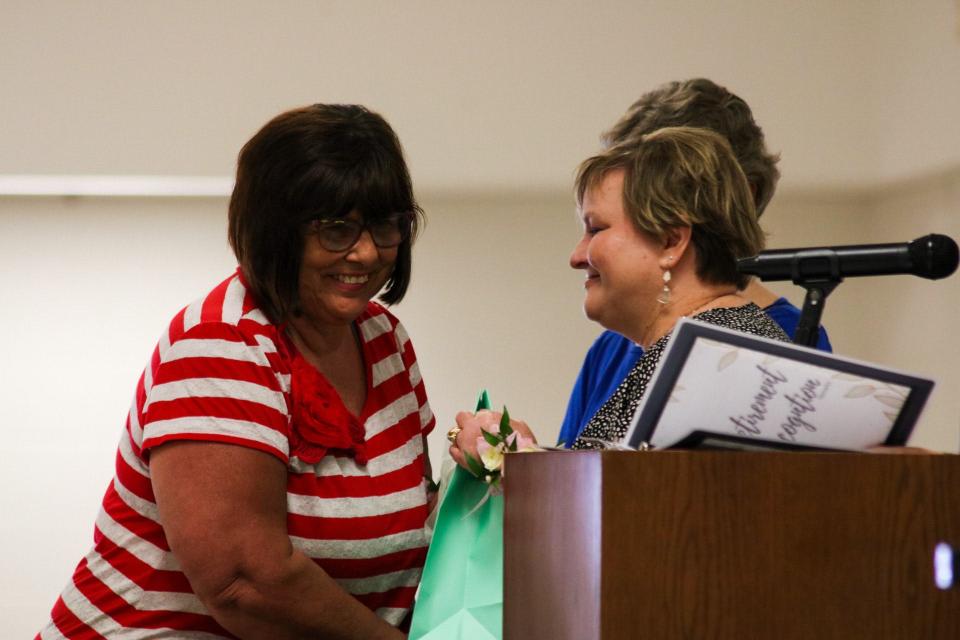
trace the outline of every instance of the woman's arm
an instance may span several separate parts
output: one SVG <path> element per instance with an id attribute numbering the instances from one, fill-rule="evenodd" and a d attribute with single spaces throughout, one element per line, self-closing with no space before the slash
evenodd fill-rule
<path id="1" fill-rule="evenodd" d="M 269 454 L 240 446 L 208 442 L 177 441 L 160 445 L 151 451 L 150 466 L 154 491 L 166 537 L 196 595 L 220 625 L 242 639 L 280 640 L 305 638 L 368 639 L 400 639 L 406 637 L 343 590 L 307 556 L 292 547 L 287 533 L 286 468 L 280 460 Z"/>

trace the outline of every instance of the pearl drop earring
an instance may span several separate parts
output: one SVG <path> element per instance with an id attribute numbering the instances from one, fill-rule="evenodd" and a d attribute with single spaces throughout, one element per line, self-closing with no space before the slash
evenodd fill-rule
<path id="1" fill-rule="evenodd" d="M 657 298 L 657 302 L 663 305 L 669 304 L 671 297 L 671 290 L 669 286 L 669 283 L 671 279 L 671 271 L 667 269 L 662 273 L 663 284 L 663 288 Z"/>
<path id="2" fill-rule="evenodd" d="M 662 276 L 663 284 L 663 288 L 657 298 L 657 301 L 662 305 L 668 305 L 671 299 L 671 290 L 669 286 L 672 276 L 669 266 L 664 270 Z M 671 255 L 667 257 L 668 265 L 673 265 L 673 256 Z"/>

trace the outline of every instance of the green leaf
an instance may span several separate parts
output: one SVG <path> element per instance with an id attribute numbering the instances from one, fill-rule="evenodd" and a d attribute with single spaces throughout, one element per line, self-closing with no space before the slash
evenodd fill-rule
<path id="1" fill-rule="evenodd" d="M 464 451 L 464 455 L 469 469 L 473 475 L 479 478 L 482 478 L 486 472 L 480 461 L 470 454 Z"/>
<path id="2" fill-rule="evenodd" d="M 476 405 L 475 413 L 479 411 L 484 409 L 488 410 L 492 407 L 488 393 L 486 389 L 482 389 L 478 396 L 478 399 Z"/>
<path id="3" fill-rule="evenodd" d="M 483 437 L 487 443 L 494 447 L 498 446 L 501 442 L 500 438 L 496 437 L 498 436 L 485 430 L 481 429 L 481 432 Z"/>
<path id="4" fill-rule="evenodd" d="M 514 431 L 510 425 L 510 416 L 507 408 L 504 404 L 502 415 L 499 426 L 499 431 L 501 436 L 504 440 Z"/>

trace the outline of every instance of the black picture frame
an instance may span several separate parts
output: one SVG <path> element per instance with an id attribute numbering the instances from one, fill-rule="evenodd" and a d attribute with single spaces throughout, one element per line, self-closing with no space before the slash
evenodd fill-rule
<path id="1" fill-rule="evenodd" d="M 761 337 L 685 318 L 676 325 L 669 345 L 646 392 L 644 400 L 638 407 L 624 441 L 630 447 L 639 448 L 650 441 L 696 341 L 701 338 L 778 357 L 806 363 L 834 371 L 863 377 L 908 388 L 909 392 L 883 444 L 887 446 L 902 446 L 906 444 L 934 386 L 934 381 L 806 347 Z M 798 450 L 819 450 L 813 447 L 771 441 L 760 438 L 742 438 L 712 432 L 705 423 L 675 445 L 676 449 L 703 446 L 713 438 L 713 444 L 724 442 L 724 448 L 735 448 L 738 440 L 744 448 L 768 448 Z"/>

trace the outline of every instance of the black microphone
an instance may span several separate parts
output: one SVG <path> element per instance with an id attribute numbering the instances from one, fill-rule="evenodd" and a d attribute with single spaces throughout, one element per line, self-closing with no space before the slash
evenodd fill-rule
<path id="1" fill-rule="evenodd" d="M 790 280 L 798 284 L 819 280 L 839 281 L 846 277 L 905 274 L 910 274 L 930 279 L 944 278 L 954 273 L 958 265 L 958 244 L 946 235 L 931 234 L 906 243 L 899 243 L 771 250 L 762 252 L 756 256 L 738 260 L 737 268 L 740 273 L 754 275 L 765 281 Z"/>

